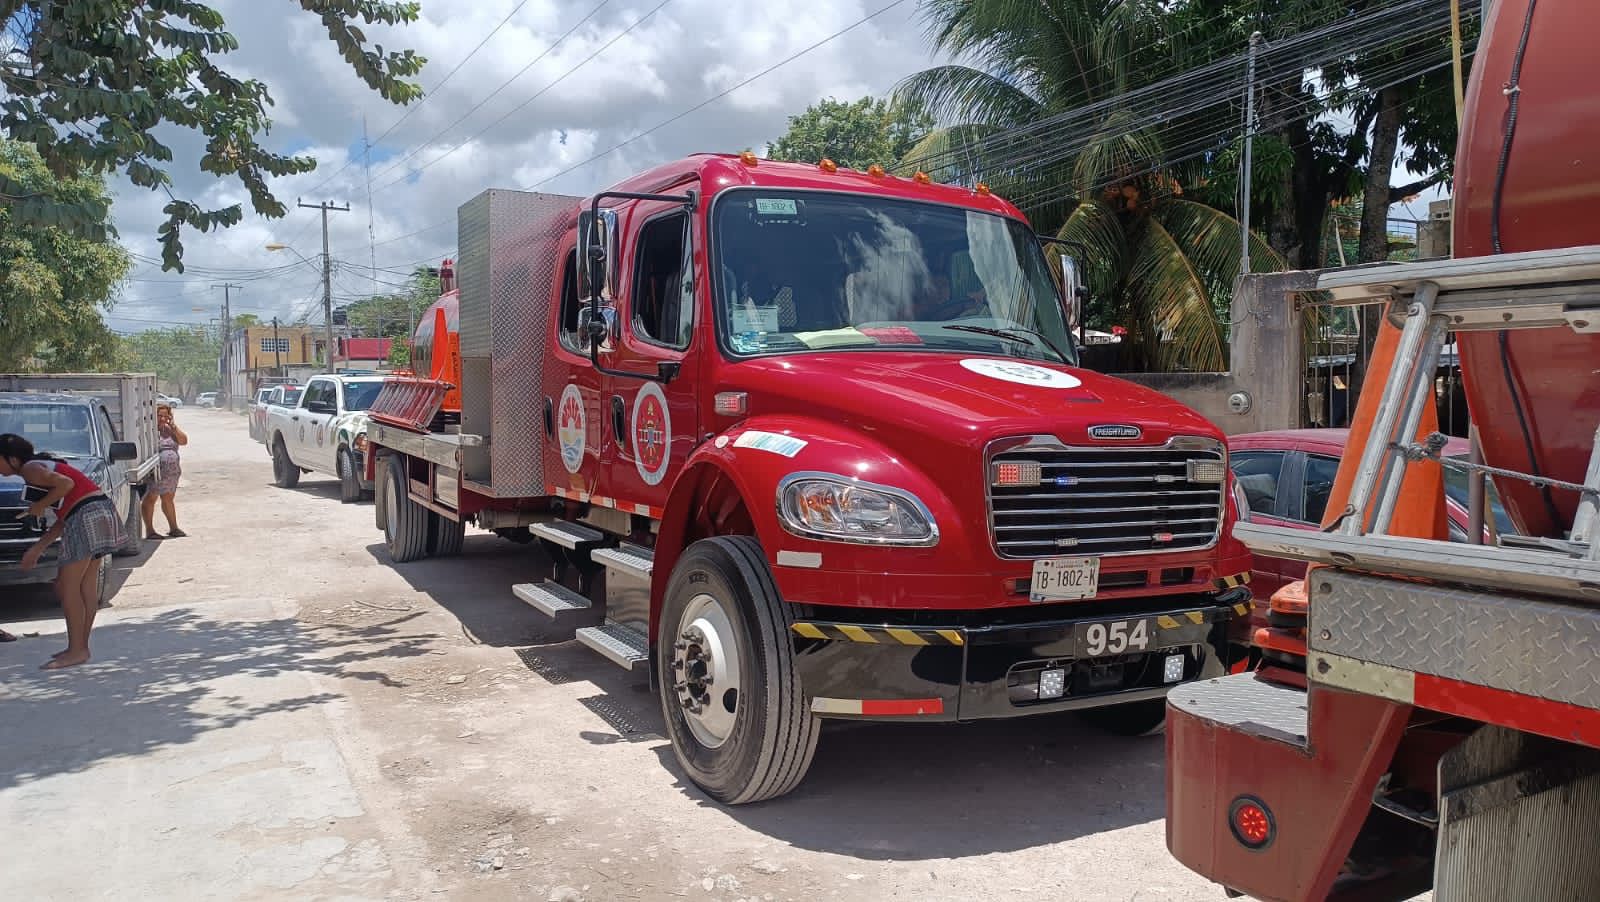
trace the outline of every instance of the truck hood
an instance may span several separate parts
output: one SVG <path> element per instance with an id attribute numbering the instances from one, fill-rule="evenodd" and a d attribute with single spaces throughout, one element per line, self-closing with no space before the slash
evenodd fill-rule
<path id="1" fill-rule="evenodd" d="M 977 453 L 993 438 L 1049 433 L 1067 445 L 1160 444 L 1176 434 L 1224 439 L 1220 429 L 1193 410 L 1153 390 L 1085 369 L 1008 358 L 909 352 L 836 352 L 820 354 L 759 358 L 730 367 L 725 389 L 749 391 L 751 415 L 775 414 L 820 417 L 866 432 L 909 456 L 928 443 L 964 448 Z M 1138 440 L 1093 438 L 1089 430 L 1097 426 L 1136 427 Z"/>

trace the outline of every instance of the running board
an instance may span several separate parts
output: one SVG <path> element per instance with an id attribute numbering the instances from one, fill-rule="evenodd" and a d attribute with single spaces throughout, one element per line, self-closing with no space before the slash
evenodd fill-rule
<path id="1" fill-rule="evenodd" d="M 647 637 L 637 629 L 608 620 L 599 625 L 581 628 L 575 631 L 575 637 L 578 641 L 624 669 L 632 671 L 639 669 L 648 662 L 649 650 Z"/>
<path id="2" fill-rule="evenodd" d="M 562 547 L 575 551 L 602 543 L 605 538 L 604 534 L 596 530 L 566 521 L 552 521 L 532 524 L 528 527 L 532 534 Z"/>
<path id="3" fill-rule="evenodd" d="M 1304 690 L 1261 680 L 1253 672 L 1233 675 L 1172 686 L 1167 698 L 1168 706 L 1184 714 L 1238 731 L 1300 747 L 1306 747 L 1308 732 L 1307 694 Z"/>
<path id="4" fill-rule="evenodd" d="M 590 553 L 591 560 L 604 566 L 608 569 L 646 582 L 650 581 L 653 568 L 653 551 L 639 546 L 624 543 L 617 548 L 596 549 Z"/>
<path id="5" fill-rule="evenodd" d="M 588 598 L 555 582 L 547 580 L 537 584 L 520 584 L 513 586 L 513 593 L 520 600 L 554 620 L 584 619 L 597 622 L 597 612 Z"/>

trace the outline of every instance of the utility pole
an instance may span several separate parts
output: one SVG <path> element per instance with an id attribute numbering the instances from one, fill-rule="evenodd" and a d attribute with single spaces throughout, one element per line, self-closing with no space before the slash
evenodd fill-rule
<path id="1" fill-rule="evenodd" d="M 282 378 L 281 349 L 279 342 L 279 319 L 275 315 L 272 321 L 273 327 L 273 335 L 275 362 L 274 369 L 274 375 Z"/>
<path id="2" fill-rule="evenodd" d="M 1241 241 L 1240 274 L 1250 273 L 1250 256 L 1249 252 L 1253 141 L 1255 126 L 1255 78 L 1257 51 L 1264 37 L 1258 30 L 1250 35 L 1247 59 L 1243 160 L 1241 180 L 1242 189 L 1240 203 Z"/>
<path id="3" fill-rule="evenodd" d="M 351 209 L 348 205 L 339 206 L 328 201 L 312 204 L 297 201 L 299 208 L 320 209 L 322 224 L 323 264 L 323 303 L 325 319 L 325 339 L 326 343 L 325 362 L 329 373 L 334 370 L 334 354 L 335 346 L 331 313 L 331 258 L 329 248 L 328 211 L 347 212 Z"/>
<path id="4" fill-rule="evenodd" d="M 227 408 L 231 409 L 232 372 L 231 363 L 231 290 L 242 290 L 242 286 L 223 282 L 220 286 L 213 283 L 213 288 L 221 287 L 224 291 L 224 303 L 222 307 L 221 336 L 222 340 L 220 357 L 221 361 L 222 378 L 221 392 L 224 404 Z"/>
<path id="5" fill-rule="evenodd" d="M 376 278 L 374 218 L 370 156 L 371 145 L 368 139 L 366 117 L 363 115 L 363 146 L 368 212 L 369 254 L 370 277 L 376 294 L 376 287 L 379 283 Z M 384 305 L 380 303 L 376 305 L 377 325 L 377 337 L 381 340 L 384 336 Z"/>

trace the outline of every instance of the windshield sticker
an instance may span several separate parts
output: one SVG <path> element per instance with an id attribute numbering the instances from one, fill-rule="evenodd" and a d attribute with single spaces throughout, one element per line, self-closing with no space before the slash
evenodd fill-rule
<path id="1" fill-rule="evenodd" d="M 638 391 L 633 408 L 631 428 L 631 442 L 638 474 L 647 485 L 654 486 L 662 482 L 670 459 L 671 429 L 670 415 L 665 397 L 659 385 L 649 381 Z"/>
<path id="2" fill-rule="evenodd" d="M 788 458 L 793 458 L 808 445 L 808 441 L 787 435 L 762 431 L 751 430 L 742 433 L 734 442 L 735 447 L 750 448 L 767 451 Z"/>
<path id="3" fill-rule="evenodd" d="M 913 330 L 906 326 L 888 326 L 886 327 L 865 327 L 858 331 L 881 344 L 924 344 L 922 338 Z"/>
<path id="4" fill-rule="evenodd" d="M 576 474 L 580 468 L 584 457 L 586 438 L 586 413 L 580 391 L 575 384 L 568 384 L 562 393 L 557 414 L 557 435 L 562 463 L 569 474 Z"/>
<path id="5" fill-rule="evenodd" d="M 1082 383 L 1079 379 L 1067 373 L 1021 362 L 991 359 L 970 358 L 960 361 L 962 367 L 972 372 L 995 379 L 1013 383 L 1053 389 L 1067 389 L 1079 387 Z"/>
<path id="6" fill-rule="evenodd" d="M 775 306 L 767 306 L 759 307 L 752 304 L 739 304 L 732 309 L 732 327 L 735 332 L 741 333 L 780 332 L 779 315 L 779 308 Z"/>
<path id="7" fill-rule="evenodd" d="M 793 337 L 810 349 L 820 349 L 839 346 L 857 346 L 874 344 L 874 340 L 852 326 L 830 330 L 795 333 Z"/>
<path id="8" fill-rule="evenodd" d="M 730 340 L 736 352 L 743 354 L 758 353 L 766 349 L 766 342 L 762 334 L 758 332 L 741 332 L 730 336 Z"/>
<path id="9" fill-rule="evenodd" d="M 760 215 L 794 216 L 798 214 L 797 202 L 793 199 L 769 198 L 756 198 L 756 212 Z"/>

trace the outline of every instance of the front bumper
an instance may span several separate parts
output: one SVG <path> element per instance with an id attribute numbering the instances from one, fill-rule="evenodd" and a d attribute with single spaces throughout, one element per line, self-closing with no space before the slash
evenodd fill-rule
<path id="1" fill-rule="evenodd" d="M 1212 596 L 1149 599 L 1148 603 L 1091 609 L 1070 618 L 1018 623 L 971 625 L 981 614 L 969 614 L 966 622 L 883 625 L 807 616 L 794 624 L 797 670 L 813 711 L 822 716 L 875 720 L 915 716 L 920 720 L 957 721 L 1015 717 L 1161 698 L 1175 685 L 1225 675 L 1228 665 L 1228 628 L 1243 604 L 1248 612 L 1249 588 L 1238 588 Z M 1088 659 L 1074 658 L 1074 633 L 1078 623 L 1152 617 L 1158 624 L 1146 649 L 1134 654 Z M 1039 698 L 1040 675 L 1050 670 L 1064 670 L 1064 693 L 1058 698 Z M 1182 656 L 1182 678 L 1168 682 L 1163 666 L 1171 656 Z"/>
<path id="2" fill-rule="evenodd" d="M 32 546 L 32 542 L 23 543 L 5 542 L 0 544 L 0 586 L 34 585 L 53 582 L 57 575 L 57 557 L 59 542 L 46 549 L 40 561 L 33 569 L 26 571 L 21 570 L 19 564 L 22 554 Z"/>

